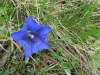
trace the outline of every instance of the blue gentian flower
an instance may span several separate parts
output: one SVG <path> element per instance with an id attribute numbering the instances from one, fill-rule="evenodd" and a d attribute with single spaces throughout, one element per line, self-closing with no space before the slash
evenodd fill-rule
<path id="1" fill-rule="evenodd" d="M 48 44 L 47 37 L 48 33 L 51 31 L 51 27 L 44 25 L 39 24 L 31 17 L 33 16 L 28 16 L 25 21 L 25 23 L 22 28 L 22 29 L 16 32 L 13 32 L 11 35 L 11 36 L 15 42 L 18 42 L 20 46 L 21 45 L 23 47 L 25 54 L 25 58 L 29 58 L 32 54 L 33 53 L 35 53 L 39 50 L 47 49 L 48 51 L 50 49 L 50 45 Z"/>

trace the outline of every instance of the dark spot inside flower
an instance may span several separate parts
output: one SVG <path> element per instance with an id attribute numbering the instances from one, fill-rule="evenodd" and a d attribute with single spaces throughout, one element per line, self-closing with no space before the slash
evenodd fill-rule
<path id="1" fill-rule="evenodd" d="M 35 31 L 39 34 L 40 32 L 40 30 Z"/>

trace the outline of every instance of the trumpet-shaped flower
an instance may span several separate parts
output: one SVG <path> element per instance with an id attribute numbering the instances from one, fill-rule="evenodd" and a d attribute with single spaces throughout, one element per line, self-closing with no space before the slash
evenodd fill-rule
<path id="1" fill-rule="evenodd" d="M 31 17 L 33 16 L 28 16 L 25 21 L 25 23 L 22 28 L 23 29 L 18 30 L 20 31 L 14 32 L 12 33 L 11 36 L 15 42 L 18 42 L 20 46 L 21 45 L 23 47 L 25 54 L 25 58 L 29 58 L 32 54 L 33 53 L 35 53 L 39 50 L 47 49 L 48 51 L 50 49 L 50 45 L 48 44 L 47 37 L 48 33 L 51 31 L 51 27 L 44 25 L 39 24 Z"/>

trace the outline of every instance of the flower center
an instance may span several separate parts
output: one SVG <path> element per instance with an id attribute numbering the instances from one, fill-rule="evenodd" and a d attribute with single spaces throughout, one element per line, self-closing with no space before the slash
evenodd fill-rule
<path id="1" fill-rule="evenodd" d="M 39 33 L 38 34 L 36 30 L 36 32 L 32 31 L 28 31 L 24 37 L 23 36 L 23 40 L 25 40 L 31 47 L 33 43 L 38 42 L 38 43 L 41 42 L 41 41 L 38 35 Z"/>
<path id="2" fill-rule="evenodd" d="M 32 31 L 28 31 L 24 37 L 25 39 L 29 38 L 33 39 L 35 37 L 33 32 Z"/>
<path id="3" fill-rule="evenodd" d="M 28 34 L 27 32 L 26 37 L 30 37 L 32 40 L 34 37 L 34 35 L 29 33 Z"/>

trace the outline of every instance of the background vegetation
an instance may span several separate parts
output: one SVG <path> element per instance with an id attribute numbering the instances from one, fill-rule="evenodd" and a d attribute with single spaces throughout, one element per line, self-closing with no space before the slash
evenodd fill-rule
<path id="1" fill-rule="evenodd" d="M 92 0 L 0 0 L 0 75 L 100 75 L 100 63 L 100 35 L 100 2 L 99 0 L 95 0 L 91 1 Z M 51 46 L 51 50 L 49 51 L 43 50 L 45 51 L 40 52 L 40 51 L 35 54 L 30 58 L 28 62 L 26 61 L 28 60 L 24 58 L 24 52 L 20 52 L 20 50 L 23 51 L 23 49 L 18 45 L 10 38 L 10 34 L 15 31 L 19 30 L 23 26 L 25 19 L 28 15 L 32 15 L 36 21 L 42 24 L 51 26 L 52 30 L 48 37 L 49 42 Z"/>

